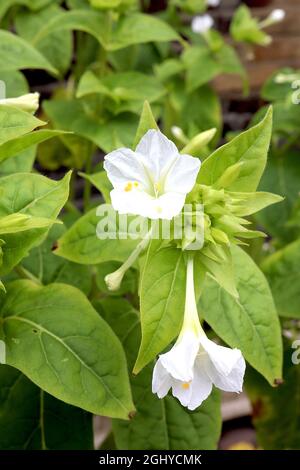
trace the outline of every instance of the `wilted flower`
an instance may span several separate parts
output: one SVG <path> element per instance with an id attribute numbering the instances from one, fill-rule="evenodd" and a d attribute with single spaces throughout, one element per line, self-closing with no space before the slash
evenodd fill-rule
<path id="1" fill-rule="evenodd" d="M 222 390 L 230 392 L 241 392 L 245 370 L 245 362 L 240 350 L 221 346 L 208 339 L 201 326 L 198 315 L 194 289 L 193 266 L 193 258 L 189 258 L 187 269 L 186 299 L 183 325 L 179 336 L 173 348 L 167 353 L 160 355 L 153 371 L 152 390 L 159 398 L 163 398 L 171 388 L 174 396 L 179 399 L 182 405 L 193 411 L 210 395 L 213 385 Z"/>
<path id="2" fill-rule="evenodd" d="M 200 168 L 200 160 L 189 155 L 181 155 L 173 142 L 167 139 L 160 131 L 151 129 L 145 134 L 137 146 L 136 151 L 126 148 L 121 148 L 108 154 L 105 158 L 104 167 L 114 188 L 111 192 L 112 207 L 121 214 L 130 214 L 139 215 L 153 219 L 170 219 L 179 214 L 184 205 L 186 196 L 193 188 Z"/>

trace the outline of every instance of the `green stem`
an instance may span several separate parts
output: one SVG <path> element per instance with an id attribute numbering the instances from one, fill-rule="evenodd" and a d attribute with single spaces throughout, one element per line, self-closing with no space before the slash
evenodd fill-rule
<path id="1" fill-rule="evenodd" d="M 18 275 L 21 279 L 26 279 L 31 281 L 38 285 L 42 285 L 41 281 L 35 276 L 25 268 L 21 265 L 19 265 L 15 267 L 14 270 Z"/>
<path id="2" fill-rule="evenodd" d="M 91 192 L 92 186 L 90 181 L 86 178 L 85 179 L 84 188 L 83 199 L 85 213 L 89 208 L 90 204 Z M 92 149 L 91 149 L 87 156 L 87 158 L 85 168 L 85 173 L 90 174 L 92 170 L 92 161 L 93 153 Z"/>

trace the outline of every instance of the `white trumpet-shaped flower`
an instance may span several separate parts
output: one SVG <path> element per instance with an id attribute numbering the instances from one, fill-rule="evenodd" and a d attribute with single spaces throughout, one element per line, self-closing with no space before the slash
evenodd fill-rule
<path id="1" fill-rule="evenodd" d="M 39 106 L 39 97 L 40 97 L 39 93 L 35 92 L 33 93 L 29 93 L 18 97 L 12 98 L 8 98 L 0 99 L 0 105 L 11 106 L 16 107 L 22 110 L 32 113 L 36 112 Z"/>
<path id="2" fill-rule="evenodd" d="M 134 151 L 127 148 L 121 148 L 106 155 L 104 165 L 107 175 L 113 186 L 111 193 L 112 207 L 121 214 L 131 214 L 143 216 L 152 219 L 171 219 L 179 213 L 183 207 L 187 193 L 191 191 L 195 183 L 200 167 L 200 160 L 189 155 L 181 155 L 175 145 L 158 130 L 149 130 L 142 138 Z"/>
<path id="3" fill-rule="evenodd" d="M 192 20 L 191 27 L 193 32 L 199 34 L 204 34 L 209 30 L 211 29 L 214 23 L 214 21 L 212 17 L 208 14 L 203 14 L 205 15 L 195 16 Z"/>
<path id="4" fill-rule="evenodd" d="M 186 302 L 183 326 L 177 341 L 170 351 L 159 356 L 153 371 L 152 391 L 162 399 L 171 388 L 173 394 L 180 402 L 184 406 L 191 410 L 196 409 L 210 395 L 213 385 L 222 390 L 230 392 L 241 392 L 245 370 L 245 362 L 240 350 L 221 346 L 208 339 L 203 330 L 199 321 L 194 290 L 193 269 L 193 259 L 189 258 L 187 269 Z"/>

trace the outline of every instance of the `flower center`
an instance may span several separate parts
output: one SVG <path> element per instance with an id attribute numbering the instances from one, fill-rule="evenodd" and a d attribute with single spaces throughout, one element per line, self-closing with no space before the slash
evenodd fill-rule
<path id="1" fill-rule="evenodd" d="M 190 387 L 190 383 L 186 382 L 185 381 L 182 385 L 182 387 L 184 390 L 188 390 Z"/>

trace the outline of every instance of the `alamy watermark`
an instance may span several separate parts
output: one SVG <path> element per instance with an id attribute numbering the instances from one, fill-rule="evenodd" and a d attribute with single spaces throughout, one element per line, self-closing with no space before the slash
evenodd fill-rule
<path id="1" fill-rule="evenodd" d="M 295 365 L 299 365 L 300 363 L 300 339 L 296 339 L 298 340 L 293 341 L 292 346 L 293 350 L 294 348 L 295 350 L 292 355 L 292 363 Z"/>
<path id="2" fill-rule="evenodd" d="M 0 340 L 0 364 L 6 364 L 6 346 L 4 341 Z"/>
<path id="3" fill-rule="evenodd" d="M 185 204 L 181 213 L 170 220 L 163 219 L 155 220 L 150 220 L 141 216 L 132 216 L 117 213 L 110 204 L 104 204 L 98 207 L 96 214 L 100 219 L 96 229 L 97 237 L 102 240 L 109 239 L 117 239 L 122 240 L 131 239 L 135 240 L 149 238 L 153 239 L 172 240 L 176 242 L 182 241 L 186 250 L 193 250 L 202 248 L 204 241 L 204 212 L 202 204 Z"/>

